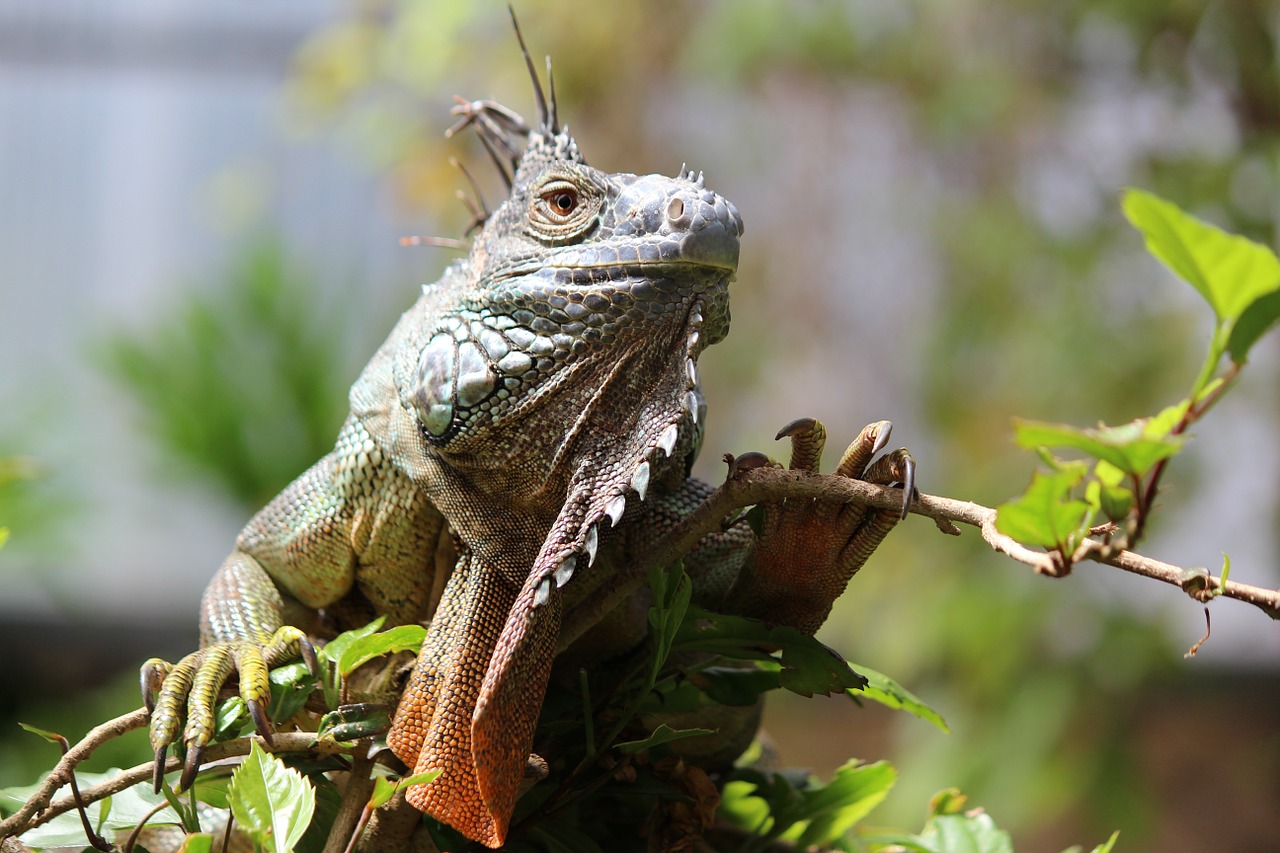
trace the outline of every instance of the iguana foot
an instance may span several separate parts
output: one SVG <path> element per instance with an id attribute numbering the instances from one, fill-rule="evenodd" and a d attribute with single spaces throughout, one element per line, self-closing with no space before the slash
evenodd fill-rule
<path id="1" fill-rule="evenodd" d="M 902 485 L 903 493 L 902 511 L 892 511 L 834 500 L 790 498 L 760 504 L 756 539 L 750 559 L 729 595 L 728 606 L 732 611 L 813 632 L 824 623 L 833 603 L 900 518 L 905 518 L 914 495 L 915 463 L 905 447 L 876 458 L 887 443 L 891 429 L 890 421 L 878 421 L 865 427 L 843 453 L 835 474 L 881 485 Z M 776 437 L 792 439 L 791 470 L 818 471 L 826 439 L 826 429 L 815 419 L 805 418 L 790 422 Z M 757 454 L 745 454 L 737 459 L 751 466 Z"/>
<path id="2" fill-rule="evenodd" d="M 140 681 L 144 704 L 151 716 L 150 741 L 155 754 L 153 782 L 156 793 L 161 790 L 168 747 L 175 742 L 184 717 L 186 721 L 181 738 L 186 754 L 178 789 L 189 789 L 200 767 L 204 748 L 212 739 L 215 729 L 214 713 L 219 692 L 232 673 L 238 673 L 240 697 L 245 701 L 256 730 L 271 745 L 271 730 L 266 711 L 270 701 L 269 668 L 302 655 L 314 672 L 318 670 L 313 646 L 300 629 L 284 625 L 263 644 L 247 640 L 215 643 L 186 656 L 175 665 L 158 658 L 149 659 L 141 668 Z"/>

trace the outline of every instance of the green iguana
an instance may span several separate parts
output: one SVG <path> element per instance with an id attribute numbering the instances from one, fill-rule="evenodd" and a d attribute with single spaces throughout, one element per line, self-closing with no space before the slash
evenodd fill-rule
<path id="1" fill-rule="evenodd" d="M 410 789 L 410 803 L 490 847 L 503 845 L 531 749 L 563 614 L 701 502 L 712 488 L 687 476 L 700 442 L 705 406 L 696 368 L 701 351 L 725 337 L 729 327 L 728 285 L 735 275 L 743 226 L 738 211 L 691 170 L 675 176 L 607 174 L 589 166 L 546 98 L 525 49 L 541 117 L 533 129 L 508 110 L 480 101 L 463 108 L 497 162 L 510 158 L 510 197 L 484 221 L 466 259 L 452 264 L 403 316 L 350 390 L 350 413 L 332 450 L 252 518 L 202 597 L 201 649 L 174 665 L 153 658 L 142 668 L 159 780 L 167 747 L 181 736 L 188 752 L 181 784 L 189 787 L 213 730 L 212 707 L 219 688 L 234 672 L 259 731 L 266 737 L 267 667 L 297 656 L 307 640 L 385 614 L 389 625 L 430 621 L 428 636 L 395 714 L 387 744 L 411 770 L 441 772 L 433 782 Z M 840 503 L 791 500 L 767 505 L 759 539 L 743 524 L 706 538 L 684 559 L 701 604 L 812 631 L 899 515 Z M 913 464 L 904 449 L 873 462 L 888 436 L 887 421 L 867 427 L 846 452 L 837 473 L 911 489 Z M 617 623 L 590 636 L 596 659 L 625 651 L 645 636 L 644 612 L 625 607 L 605 620 Z M 819 424 L 804 418 L 783 430 L 792 440 L 792 467 L 816 470 L 826 435 Z M 511 141 L 528 136 L 522 152 Z"/>

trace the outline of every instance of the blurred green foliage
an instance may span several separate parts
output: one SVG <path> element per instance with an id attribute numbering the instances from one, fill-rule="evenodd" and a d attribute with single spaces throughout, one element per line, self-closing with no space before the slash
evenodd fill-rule
<path id="1" fill-rule="evenodd" d="M 58 535 L 72 516 L 76 508 L 76 502 L 67 492 L 65 484 L 55 482 L 46 466 L 36 457 L 19 453 L 7 454 L 0 448 L 0 546 L 8 540 L 15 551 L 48 553 L 57 551 Z"/>
<path id="2" fill-rule="evenodd" d="M 120 332 L 102 347 L 106 368 L 133 397 L 143 412 L 140 427 L 155 438 L 167 456 L 198 472 L 245 506 L 257 508 L 330 449 L 347 410 L 346 391 L 352 378 L 345 363 L 343 342 L 352 336 L 344 327 L 350 316 L 337 305 L 323 305 L 308 271 L 294 266 L 276 241 L 262 240 L 245 248 L 214 293 L 194 296 L 173 315 L 144 332 Z"/>

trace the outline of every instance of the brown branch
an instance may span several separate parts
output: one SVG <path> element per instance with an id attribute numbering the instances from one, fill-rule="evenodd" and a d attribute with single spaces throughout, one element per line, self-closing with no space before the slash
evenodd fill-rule
<path id="1" fill-rule="evenodd" d="M 149 716 L 144 709 L 138 709 L 130 713 L 106 722 L 90 730 L 81 741 L 65 753 L 31 798 L 15 814 L 0 822 L 0 839 L 17 835 L 29 828 L 47 820 L 47 815 L 37 821 L 29 823 L 32 816 L 46 807 L 56 791 L 68 784 L 76 766 L 86 760 L 98 746 L 110 739 L 146 725 Z M 82 793 L 86 802 L 92 802 L 88 789 Z M 75 806 L 72 798 L 67 797 L 68 808 Z"/>
<path id="2" fill-rule="evenodd" d="M 739 471 L 711 494 L 698 508 L 652 546 L 633 560 L 606 586 L 596 590 L 567 619 L 560 638 L 560 650 L 565 649 L 647 580 L 648 566 L 669 565 L 686 555 L 701 538 L 720 529 L 724 519 L 737 510 L 765 501 L 787 498 L 821 498 L 889 509 L 901 508 L 902 491 L 842 477 L 770 467 Z M 1189 570 L 1089 539 L 1071 556 L 1072 561 L 1085 559 L 1177 586 L 1199 601 L 1219 595 L 1253 604 L 1274 619 L 1280 619 L 1280 591 L 1227 581 L 1201 570 Z M 955 522 L 975 526 L 992 549 L 1049 576 L 1060 577 L 1071 569 L 1059 554 L 1033 550 L 999 532 L 995 526 L 996 509 L 972 502 L 921 494 L 913 503 L 910 512 L 932 518 L 944 532 L 955 533 Z"/>
<path id="3" fill-rule="evenodd" d="M 97 746 L 111 738 L 146 724 L 146 710 L 139 709 L 95 728 L 63 758 L 36 792 L 18 812 L 0 823 L 0 839 L 18 835 L 75 808 L 75 798 L 68 795 L 50 803 L 53 794 L 68 783 L 75 766 L 86 758 Z M 154 762 L 147 762 L 122 771 L 118 774 L 100 783 L 80 790 L 82 801 L 86 804 L 96 802 L 151 778 Z M 273 747 L 267 749 L 272 752 L 313 752 L 319 754 L 333 754 L 347 751 L 338 745 L 319 741 L 315 733 L 307 732 L 273 733 Z M 261 740 L 253 737 L 245 737 L 208 746 L 204 754 L 204 766 L 220 760 L 249 755 L 251 742 L 256 739 L 265 748 Z M 178 757 L 170 757 L 166 763 L 166 773 L 181 770 L 182 763 Z"/>

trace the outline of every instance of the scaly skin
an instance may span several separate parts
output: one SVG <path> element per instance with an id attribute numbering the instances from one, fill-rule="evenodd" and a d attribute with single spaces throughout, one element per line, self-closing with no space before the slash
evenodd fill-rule
<path id="1" fill-rule="evenodd" d="M 409 802 L 492 848 L 503 844 L 529 755 L 563 613 L 704 498 L 711 487 L 685 477 L 700 442 L 704 405 L 697 378 L 698 356 L 729 331 L 728 285 L 736 270 L 742 223 L 736 209 L 691 172 L 674 178 L 604 173 L 585 165 L 576 144 L 543 103 L 541 122 L 516 160 L 510 196 L 485 222 L 467 258 L 451 266 L 407 311 L 350 391 L 351 412 L 334 449 L 251 520 L 202 600 L 202 649 L 175 665 L 150 660 L 142 672 L 145 695 L 159 688 L 150 734 L 159 757 L 174 740 L 185 711 L 188 760 L 182 783 L 188 786 L 210 735 L 215 694 L 233 669 L 265 735 L 266 666 L 296 654 L 303 631 L 320 633 L 382 613 L 391 625 L 431 620 L 429 633 L 394 718 L 387 745 L 415 772 L 442 771 L 434 782 L 410 789 Z M 758 543 L 743 525 L 707 538 L 685 560 L 702 601 L 812 631 L 897 516 L 833 504 L 766 506 L 765 534 Z M 892 462 L 867 466 L 888 430 L 882 421 L 852 444 L 840 472 L 881 482 L 904 480 L 904 451 Z M 496 151 L 511 151 L 519 117 L 481 102 L 462 110 Z M 825 435 L 815 421 L 790 427 L 797 467 L 815 469 Z"/>

